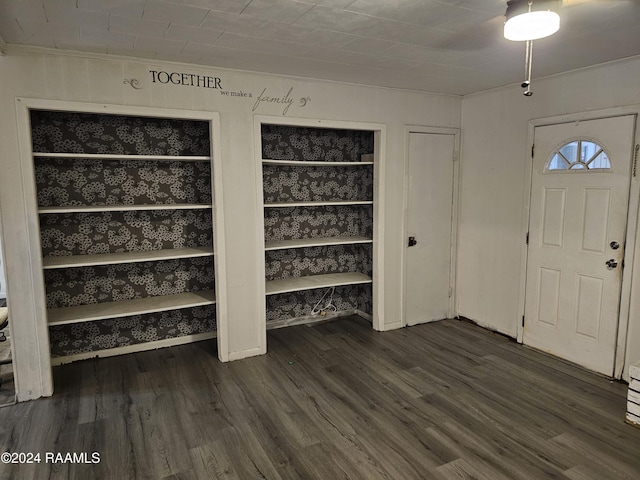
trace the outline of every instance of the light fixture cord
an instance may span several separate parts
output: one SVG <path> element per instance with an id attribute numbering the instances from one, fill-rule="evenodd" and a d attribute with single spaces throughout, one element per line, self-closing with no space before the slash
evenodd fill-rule
<path id="1" fill-rule="evenodd" d="M 524 93 L 525 96 L 530 96 L 534 93 L 531 90 L 532 61 L 533 40 L 526 40 L 525 67 L 525 80 L 521 86 L 526 89 Z"/>
<path id="2" fill-rule="evenodd" d="M 532 59 L 533 40 L 526 40 L 525 65 L 525 83 L 522 85 L 527 87 L 524 93 L 525 96 L 530 96 L 534 93 L 531 90 Z M 533 0 L 528 0 L 528 13 L 531 13 L 531 11 Z"/>

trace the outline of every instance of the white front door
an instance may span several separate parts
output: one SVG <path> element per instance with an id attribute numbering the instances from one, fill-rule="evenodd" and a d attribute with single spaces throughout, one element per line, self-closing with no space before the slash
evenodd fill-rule
<path id="1" fill-rule="evenodd" d="M 455 134 L 425 133 L 413 133 L 409 133 L 409 177 L 407 211 L 407 230 L 405 264 L 405 324 L 412 325 L 447 318 L 450 314 L 450 286 L 452 215 L 455 138 Z M 409 247 L 409 239 L 416 243 Z"/>
<path id="2" fill-rule="evenodd" d="M 630 164 L 632 156 L 634 116 L 624 116 L 539 127 L 535 128 L 525 307 L 523 343 L 607 375 L 613 375 L 618 322 L 630 178 Z"/>

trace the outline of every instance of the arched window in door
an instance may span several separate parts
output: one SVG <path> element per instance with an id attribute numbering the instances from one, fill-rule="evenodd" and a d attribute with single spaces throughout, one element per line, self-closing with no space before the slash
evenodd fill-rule
<path id="1" fill-rule="evenodd" d="M 577 139 L 566 143 L 553 153 L 547 165 L 546 171 L 562 171 L 571 170 L 594 171 L 611 170 L 611 165 L 610 160 L 603 147 L 591 140 Z"/>

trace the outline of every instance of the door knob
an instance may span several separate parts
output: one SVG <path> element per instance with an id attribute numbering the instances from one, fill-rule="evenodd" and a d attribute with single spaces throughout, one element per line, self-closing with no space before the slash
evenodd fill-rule
<path id="1" fill-rule="evenodd" d="M 612 269 L 616 268 L 618 264 L 616 260 L 614 259 L 610 259 L 605 262 L 606 266 L 610 269 Z"/>
<path id="2" fill-rule="evenodd" d="M 411 247 L 416 245 L 417 243 L 417 242 L 414 236 L 410 236 L 408 240 L 408 246 Z"/>
<path id="3" fill-rule="evenodd" d="M 617 250 L 619 247 L 620 246 L 618 242 L 616 241 L 612 241 L 610 244 L 610 248 L 614 250 Z"/>

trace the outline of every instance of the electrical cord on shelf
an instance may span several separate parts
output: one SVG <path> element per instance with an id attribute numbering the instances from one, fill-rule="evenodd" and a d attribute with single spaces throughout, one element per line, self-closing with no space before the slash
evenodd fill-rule
<path id="1" fill-rule="evenodd" d="M 319 315 L 323 316 L 327 314 L 327 312 L 337 312 L 337 307 L 333 303 L 333 298 L 335 287 L 330 287 L 323 295 L 320 299 L 314 306 L 311 312 L 313 316 Z M 320 305 L 325 301 L 324 306 Z"/>

